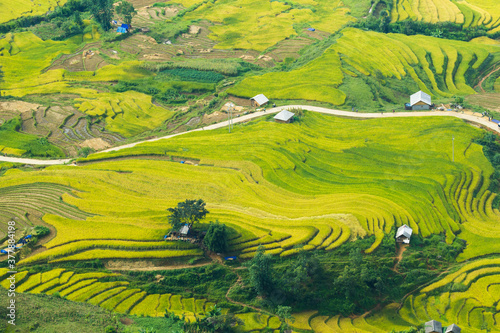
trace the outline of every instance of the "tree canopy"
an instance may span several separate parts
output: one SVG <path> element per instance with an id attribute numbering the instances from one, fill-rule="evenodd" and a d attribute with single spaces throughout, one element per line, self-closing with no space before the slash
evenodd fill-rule
<path id="1" fill-rule="evenodd" d="M 228 236 L 226 226 L 216 221 L 215 223 L 211 222 L 203 241 L 209 250 L 213 252 L 224 252 L 227 250 L 228 244 L 227 240 Z"/>
<path id="2" fill-rule="evenodd" d="M 249 272 L 250 284 L 255 291 L 261 296 L 265 296 L 269 295 L 272 291 L 274 286 L 273 275 L 272 259 L 270 255 L 264 253 L 265 249 L 261 244 L 258 249 L 256 254 L 252 260 L 250 260 Z"/>
<path id="3" fill-rule="evenodd" d="M 129 25 L 131 24 L 133 16 L 134 16 L 138 13 L 137 12 L 134 7 L 130 2 L 126 1 L 121 1 L 121 2 L 116 8 L 116 13 L 120 15 L 125 23 Z"/>
<path id="4" fill-rule="evenodd" d="M 173 229 L 176 230 L 180 229 L 183 224 L 187 224 L 192 227 L 194 223 L 198 222 L 206 216 L 209 212 L 205 207 L 206 203 L 201 199 L 196 200 L 186 200 L 177 204 L 177 207 L 173 208 L 168 208 L 170 215 L 168 216 L 168 220 Z"/>
<path id="5" fill-rule="evenodd" d="M 111 22 L 113 14 L 113 0 L 94 0 L 92 1 L 88 1 L 88 6 L 94 18 L 101 26 L 106 32 L 111 28 Z"/>

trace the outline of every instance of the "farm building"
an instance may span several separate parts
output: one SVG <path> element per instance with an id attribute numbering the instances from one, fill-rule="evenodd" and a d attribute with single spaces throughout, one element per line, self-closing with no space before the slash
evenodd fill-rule
<path id="1" fill-rule="evenodd" d="M 406 103 L 405 106 L 406 109 L 415 110 L 428 110 L 431 108 L 432 104 L 431 100 L 431 96 L 422 91 L 420 91 L 410 96 L 410 104 Z"/>
<path id="2" fill-rule="evenodd" d="M 451 324 L 453 325 L 448 326 L 445 332 L 446 333 L 459 333 L 461 332 L 461 328 L 458 326 L 454 324 Z"/>
<path id="3" fill-rule="evenodd" d="M 442 326 L 441 322 L 435 320 L 431 320 L 431 321 L 425 323 L 424 327 L 425 329 L 425 333 L 442 333 Z"/>
<path id="4" fill-rule="evenodd" d="M 291 112 L 286 110 L 283 110 L 277 114 L 274 118 L 275 121 L 277 122 L 286 123 L 290 123 L 292 120 L 294 115 L 295 114 Z"/>
<path id="5" fill-rule="evenodd" d="M 266 104 L 269 101 L 268 98 L 264 95 L 262 93 L 251 98 L 250 100 L 253 107 L 259 107 Z"/>
<path id="6" fill-rule="evenodd" d="M 181 237 L 187 236 L 188 235 L 190 230 L 190 226 L 187 224 L 183 225 L 179 231 Z"/>
<path id="7" fill-rule="evenodd" d="M 411 243 L 410 242 L 410 238 L 412 234 L 412 229 L 405 224 L 398 228 L 396 235 L 396 240 L 397 242 L 401 242 L 407 244 Z"/>

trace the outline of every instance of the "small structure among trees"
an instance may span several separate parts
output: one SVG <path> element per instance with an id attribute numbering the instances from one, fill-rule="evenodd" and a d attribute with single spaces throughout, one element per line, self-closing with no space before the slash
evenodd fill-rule
<path id="1" fill-rule="evenodd" d="M 268 103 L 269 101 L 267 97 L 263 94 L 259 94 L 251 98 L 250 100 L 253 107 L 259 107 Z"/>
<path id="2" fill-rule="evenodd" d="M 412 234 L 412 229 L 405 224 L 398 228 L 396 235 L 396 242 L 408 244 L 410 243 L 410 238 Z"/>
<path id="3" fill-rule="evenodd" d="M 277 114 L 274 118 L 274 119 L 276 122 L 285 123 L 291 123 L 293 118 L 295 114 L 287 110 L 283 110 Z"/>
<path id="4" fill-rule="evenodd" d="M 206 216 L 210 212 L 204 208 L 206 204 L 201 198 L 197 200 L 186 200 L 183 202 L 178 203 L 176 208 L 168 208 L 170 215 L 168 216 L 168 220 L 173 230 L 177 230 L 181 231 L 181 228 L 187 225 L 189 230 L 193 225 L 193 224 L 198 222 Z"/>

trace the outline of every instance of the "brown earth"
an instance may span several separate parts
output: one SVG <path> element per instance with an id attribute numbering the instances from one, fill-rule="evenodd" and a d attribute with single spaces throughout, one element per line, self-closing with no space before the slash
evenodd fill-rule
<path id="1" fill-rule="evenodd" d="M 473 104 L 478 105 L 491 110 L 494 111 L 500 112 L 500 93 L 480 93 L 482 94 L 477 94 L 468 96 L 466 97 L 466 101 Z"/>
<path id="2" fill-rule="evenodd" d="M 79 144 L 80 147 L 88 147 L 93 149 L 96 150 L 96 151 L 105 149 L 110 147 L 111 145 L 106 141 L 105 141 L 101 138 L 95 138 L 91 139 L 88 139 Z"/>
<path id="3" fill-rule="evenodd" d="M 3 111 L 22 113 L 32 111 L 37 109 L 41 105 L 37 104 L 20 101 L 7 101 L 5 102 L 0 102 L 0 112 L 5 112 Z"/>

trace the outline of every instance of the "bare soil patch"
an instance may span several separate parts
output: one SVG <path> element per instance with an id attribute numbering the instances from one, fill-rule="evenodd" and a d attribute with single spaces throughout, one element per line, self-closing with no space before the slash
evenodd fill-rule
<path id="1" fill-rule="evenodd" d="M 215 122 L 219 122 L 222 121 L 227 120 L 227 116 L 228 117 L 226 113 L 218 112 L 220 111 L 216 111 L 210 114 L 205 114 L 202 119 L 202 123 L 205 124 L 211 124 Z"/>
<path id="2" fill-rule="evenodd" d="M 96 150 L 96 151 L 105 149 L 110 147 L 111 145 L 107 142 L 101 138 L 94 138 L 92 139 L 88 139 L 79 144 L 80 147 L 88 147 L 93 149 Z"/>
<path id="3" fill-rule="evenodd" d="M 478 94 L 467 96 L 466 98 L 467 102 L 478 105 L 491 110 L 494 111 L 500 112 L 500 93 L 480 93 L 482 94 Z"/>
<path id="4" fill-rule="evenodd" d="M 140 260 L 136 261 L 124 260 L 111 260 L 105 263 L 105 268 L 116 271 L 150 271 L 171 270 L 184 269 L 189 268 L 200 267 L 205 266 L 211 264 L 211 261 L 207 261 L 191 265 L 180 262 L 174 262 L 169 264 L 156 261 L 146 261 Z"/>
<path id="5" fill-rule="evenodd" d="M 271 57 L 274 61 L 281 62 L 286 58 L 291 58 L 296 59 L 300 56 L 299 51 L 304 47 L 313 43 L 313 39 L 301 37 L 297 37 L 299 38 L 287 39 L 282 41 L 278 43 L 274 49 L 266 54 L 267 56 Z"/>
<path id="6" fill-rule="evenodd" d="M 4 111 L 10 112 L 23 113 L 35 110 L 41 105 L 37 104 L 20 101 L 8 101 L 4 102 L 0 102 L 0 112 L 6 112 Z"/>

